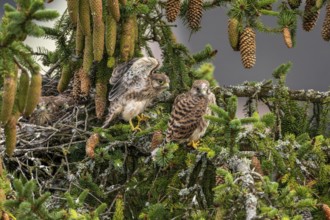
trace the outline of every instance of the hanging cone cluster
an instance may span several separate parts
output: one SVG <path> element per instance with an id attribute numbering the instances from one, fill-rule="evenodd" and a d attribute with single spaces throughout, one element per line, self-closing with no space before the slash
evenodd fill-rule
<path id="1" fill-rule="evenodd" d="M 256 61 L 256 35 L 254 31 L 251 27 L 246 27 L 242 33 L 240 37 L 239 48 L 240 48 L 241 58 L 243 65 L 246 68 L 252 68 L 254 65 Z"/>
<path id="2" fill-rule="evenodd" d="M 188 23 L 190 28 L 194 31 L 198 30 L 200 27 L 201 20 L 203 13 L 203 0 L 189 0 L 188 5 L 187 17 Z"/>
<path id="3" fill-rule="evenodd" d="M 85 150 L 86 150 L 87 157 L 88 155 L 90 158 L 94 158 L 95 154 L 94 150 L 97 145 L 99 144 L 99 140 L 100 138 L 99 134 L 95 133 L 93 133 L 89 138 L 87 141 Z"/>
<path id="4" fill-rule="evenodd" d="M 286 45 L 288 48 L 292 48 L 293 44 L 292 43 L 292 39 L 290 29 L 288 27 L 284 27 L 286 28 L 283 28 L 283 33 L 284 41 Z"/>
<path id="5" fill-rule="evenodd" d="M 315 6 L 316 1 L 314 0 L 306 0 L 306 3 L 303 18 L 303 29 L 306 31 L 311 31 L 314 27 L 316 23 L 319 16 L 319 14 L 320 10 L 315 10 L 314 6 Z"/>
<path id="6" fill-rule="evenodd" d="M 322 28 L 322 33 L 321 31 L 322 37 L 325 41 L 329 41 L 330 39 L 330 2 L 328 2 L 326 8 L 326 13 Z"/>
<path id="7" fill-rule="evenodd" d="M 301 4 L 301 0 L 288 0 L 288 3 L 291 9 L 295 9 L 299 8 L 300 4 Z"/>
<path id="8" fill-rule="evenodd" d="M 168 22 L 174 22 L 176 19 L 180 11 L 180 7 L 181 5 L 180 0 L 167 0 L 166 5 L 166 17 Z"/>
<path id="9" fill-rule="evenodd" d="M 234 51 L 239 51 L 239 22 L 236 18 L 232 18 L 228 20 L 228 33 L 229 41 L 231 46 Z"/>

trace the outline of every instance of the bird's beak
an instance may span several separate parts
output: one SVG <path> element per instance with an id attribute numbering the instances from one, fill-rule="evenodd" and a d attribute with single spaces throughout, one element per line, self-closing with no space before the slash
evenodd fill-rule
<path id="1" fill-rule="evenodd" d="M 202 95 L 205 96 L 207 95 L 207 89 L 202 89 L 201 92 Z"/>
<path id="2" fill-rule="evenodd" d="M 162 86 L 167 89 L 168 88 L 170 87 L 169 83 L 166 83 Z"/>

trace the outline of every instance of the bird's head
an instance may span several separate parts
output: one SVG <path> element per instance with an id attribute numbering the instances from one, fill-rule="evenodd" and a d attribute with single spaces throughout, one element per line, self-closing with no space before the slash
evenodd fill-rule
<path id="1" fill-rule="evenodd" d="M 211 93 L 210 89 L 210 85 L 208 81 L 204 80 L 196 80 L 193 84 L 193 85 L 190 91 L 193 95 L 201 96 L 205 96 L 206 97 Z"/>
<path id="2" fill-rule="evenodd" d="M 157 90 L 160 91 L 161 91 L 165 90 L 169 88 L 169 85 L 170 81 L 168 76 L 162 73 L 155 73 L 150 76 L 151 80 L 152 87 Z"/>

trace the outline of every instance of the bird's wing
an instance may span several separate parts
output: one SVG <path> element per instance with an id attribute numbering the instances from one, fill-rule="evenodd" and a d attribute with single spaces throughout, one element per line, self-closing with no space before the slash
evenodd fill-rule
<path id="1" fill-rule="evenodd" d="M 113 71 L 111 77 L 109 81 L 111 85 L 113 85 L 119 81 L 117 80 L 120 80 L 126 72 L 130 69 L 133 64 L 138 58 L 135 58 L 129 61 L 118 65 Z"/>
<path id="2" fill-rule="evenodd" d="M 149 80 L 150 71 L 138 68 L 134 68 L 133 64 L 139 59 L 134 59 L 124 65 L 122 65 L 118 66 L 114 71 L 113 75 L 110 80 L 110 84 L 114 85 L 113 86 L 109 94 L 109 101 L 112 101 L 120 97 L 128 91 L 133 91 L 138 92 L 140 91 L 147 86 L 148 86 Z"/>
<path id="3" fill-rule="evenodd" d="M 208 102 L 207 98 L 193 96 L 189 93 L 185 93 L 178 96 L 175 100 L 171 114 L 171 117 L 168 126 L 166 139 L 169 141 L 172 140 L 184 140 L 189 138 L 193 133 L 198 126 L 201 120 L 202 120 L 207 108 Z"/>

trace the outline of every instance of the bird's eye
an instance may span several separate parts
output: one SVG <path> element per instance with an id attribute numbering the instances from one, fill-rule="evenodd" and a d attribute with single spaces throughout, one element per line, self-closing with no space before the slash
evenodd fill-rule
<path id="1" fill-rule="evenodd" d="M 158 80 L 159 85 L 160 84 L 164 84 L 164 81 L 162 80 Z"/>

